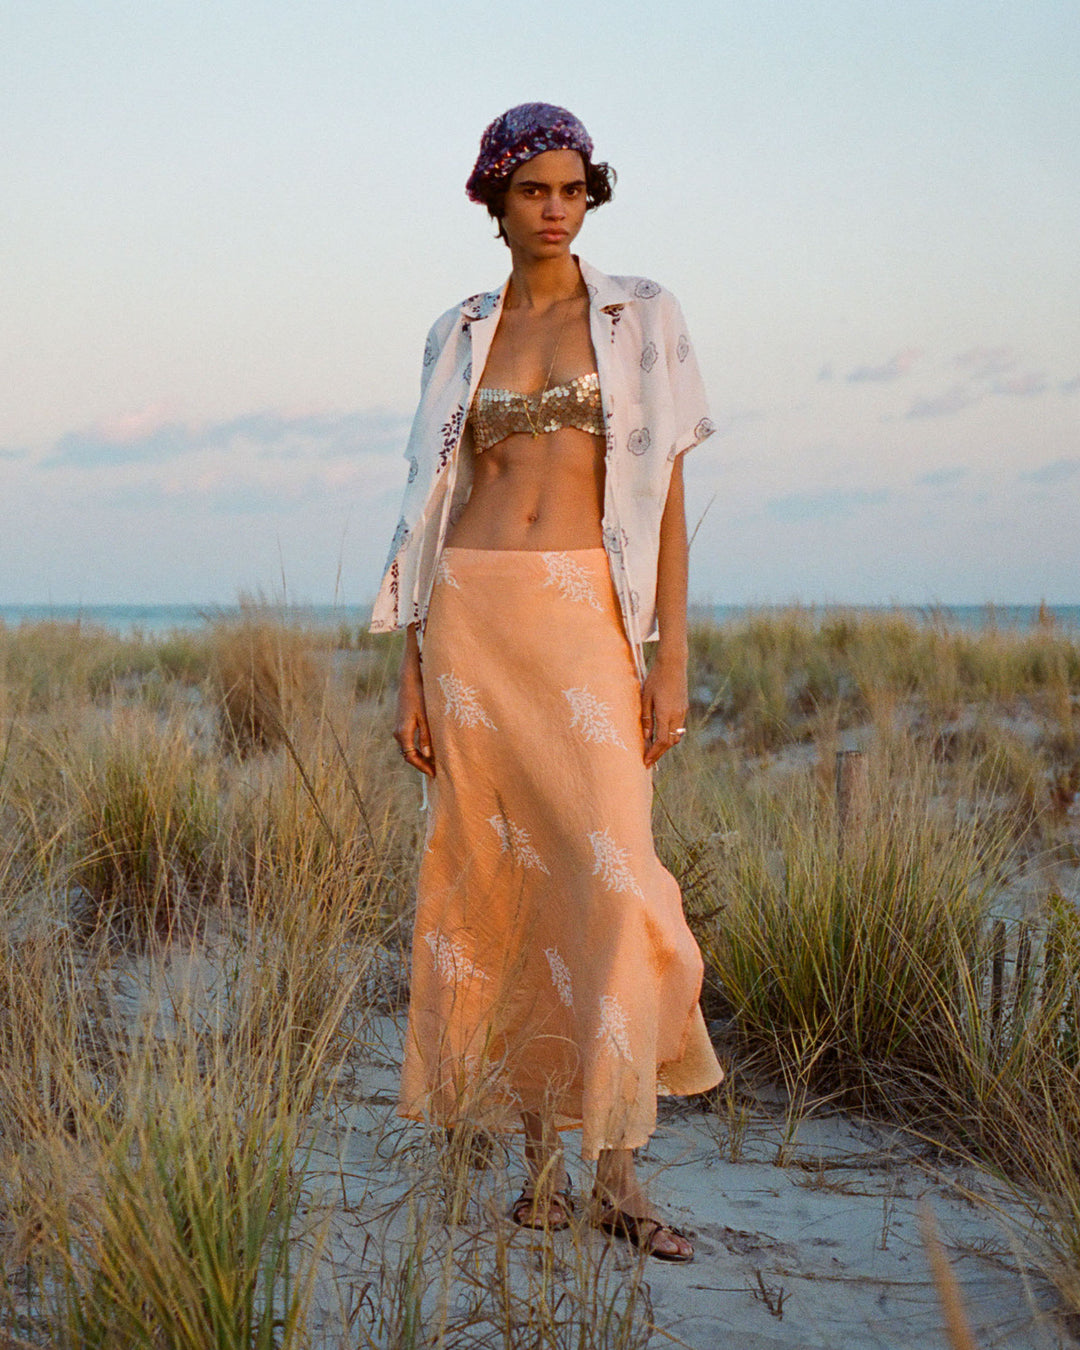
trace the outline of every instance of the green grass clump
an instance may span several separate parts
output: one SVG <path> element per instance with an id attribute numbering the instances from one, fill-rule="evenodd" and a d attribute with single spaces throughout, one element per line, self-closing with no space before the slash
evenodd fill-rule
<path id="1" fill-rule="evenodd" d="M 74 757 L 65 774 L 70 811 L 70 883 L 77 889 L 80 917 L 96 930 L 139 937 L 169 931 L 186 907 L 195 907 L 222 882 L 221 848 L 218 833 L 218 784 L 215 766 L 200 755 L 179 723 L 159 729 L 142 716 L 120 715 L 83 756 Z"/>
<path id="2" fill-rule="evenodd" d="M 220 621 L 213 626 L 210 644 L 210 683 L 220 710 L 222 729 L 231 748 L 241 754 L 276 748 L 296 733 L 303 720 L 318 709 L 320 698 L 326 687 L 326 672 L 315 651 L 326 642 L 303 630 L 283 625 L 263 603 L 243 602 L 239 619 Z"/>
<path id="3" fill-rule="evenodd" d="M 925 1070 L 924 1037 L 946 1020 L 963 985 L 961 974 L 977 961 L 989 895 L 1004 848 L 1004 840 L 989 849 L 978 825 L 944 817 L 912 791 L 910 783 L 880 782 L 874 806 L 856 834 L 840 847 L 832 800 L 810 789 L 768 802 L 743 836 L 721 875 L 718 911 L 699 931 L 715 994 L 724 1011 L 734 1018 L 740 1039 L 818 1090 L 841 1091 L 865 1102 L 907 1073 L 914 1077 Z"/>
<path id="4" fill-rule="evenodd" d="M 106 1130 L 94 1142 L 94 1198 L 73 1202 L 58 1227 L 54 1262 L 58 1265 L 54 1338 L 58 1346 L 156 1349 L 164 1344 L 179 1350 L 269 1350 L 299 1343 L 304 1311 L 310 1295 L 312 1261 L 293 1232 L 301 1209 L 296 1167 L 298 1122 L 266 1101 L 239 1100 L 222 1079 L 195 1081 L 184 1075 L 167 1094 L 142 1099 L 115 1132 Z M 238 1112 L 235 1120 L 223 1108 L 227 1101 Z"/>

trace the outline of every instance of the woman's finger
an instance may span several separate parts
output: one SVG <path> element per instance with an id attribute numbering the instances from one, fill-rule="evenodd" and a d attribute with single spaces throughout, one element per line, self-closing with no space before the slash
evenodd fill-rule
<path id="1" fill-rule="evenodd" d="M 646 764 L 648 761 L 648 752 L 653 743 L 654 735 L 654 716 L 653 701 L 651 692 L 646 685 L 642 690 L 641 699 L 641 715 L 640 719 L 645 752 L 646 752 Z"/>
<path id="2" fill-rule="evenodd" d="M 425 717 L 418 715 L 414 715 L 396 728 L 393 734 L 398 744 L 403 759 L 414 768 L 430 777 L 435 777 L 435 767 L 431 744 L 430 732 Z"/>
<path id="3" fill-rule="evenodd" d="M 417 719 L 416 728 L 415 743 L 418 747 L 418 756 L 420 763 L 421 771 L 431 777 L 435 777 L 435 766 L 430 733 L 425 715 L 421 714 Z"/>
<path id="4" fill-rule="evenodd" d="M 658 709 L 655 713 L 655 732 L 646 754 L 645 762 L 650 767 L 654 764 L 669 750 L 678 744 L 686 733 L 685 718 L 685 710 L 682 714 Z"/>

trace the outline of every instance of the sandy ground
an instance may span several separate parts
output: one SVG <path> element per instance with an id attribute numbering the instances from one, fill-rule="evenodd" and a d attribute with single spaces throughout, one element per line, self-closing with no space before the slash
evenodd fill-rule
<path id="1" fill-rule="evenodd" d="M 332 1206 L 317 1304 L 329 1341 L 344 1317 L 369 1318 L 364 1289 L 380 1269 L 400 1272 L 418 1227 L 426 1234 L 420 1281 L 425 1316 L 436 1319 L 440 1298 L 451 1326 L 484 1303 L 533 1298 L 546 1251 L 555 1284 L 581 1282 L 598 1302 L 618 1303 L 636 1289 L 640 1314 L 656 1326 L 649 1344 L 744 1350 L 904 1350 L 946 1346 L 942 1316 L 921 1237 L 920 1208 L 930 1207 L 957 1279 L 977 1346 L 1043 1350 L 1076 1344 L 1057 1322 L 1052 1291 L 1025 1271 L 1022 1251 L 997 1211 L 1019 1214 L 1008 1194 L 988 1176 L 947 1164 L 905 1136 L 838 1113 L 803 1119 L 793 1133 L 780 1103 L 765 1101 L 752 1108 L 733 1153 L 728 1127 L 694 1106 L 668 1104 L 660 1129 L 640 1160 L 667 1215 L 695 1238 L 698 1259 L 686 1266 L 639 1260 L 625 1247 L 586 1227 L 544 1239 L 516 1228 L 502 1217 L 522 1175 L 517 1153 L 469 1173 L 469 1200 L 460 1223 L 448 1227 L 441 1203 L 409 1204 L 419 1180 L 429 1198 L 437 1154 L 429 1131 L 393 1116 L 397 1024 L 385 1018 L 381 1046 L 367 1058 L 361 1095 L 321 1132 L 312 1162 L 313 1184 Z M 575 1158 L 576 1135 L 566 1136 L 576 1189 L 588 1191 L 588 1176 Z M 494 1330 L 489 1338 L 459 1344 L 504 1345 Z M 507 1344 L 531 1345 L 527 1333 Z"/>

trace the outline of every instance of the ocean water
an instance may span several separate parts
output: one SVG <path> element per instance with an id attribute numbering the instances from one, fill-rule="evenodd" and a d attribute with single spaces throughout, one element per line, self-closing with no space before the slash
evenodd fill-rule
<path id="1" fill-rule="evenodd" d="M 141 633 L 151 638 L 172 632 L 196 629 L 213 620 L 237 616 L 241 611 L 237 605 L 17 605 L 0 603 L 0 623 L 9 626 L 45 622 L 94 626 L 125 635 Z M 950 605 L 936 604 L 924 606 L 806 606 L 806 611 L 822 621 L 840 614 L 888 615 L 898 614 L 917 622 L 937 624 L 969 631 L 979 631 L 994 627 L 1005 630 L 1027 631 L 1047 623 L 1068 634 L 1080 634 L 1080 605 Z M 304 624 L 336 628 L 343 625 L 353 629 L 366 628 L 370 610 L 369 606 L 291 605 L 277 609 L 282 618 Z M 691 620 L 710 620 L 717 623 L 739 622 L 752 614 L 782 613 L 793 606 L 748 605 L 691 605 Z"/>

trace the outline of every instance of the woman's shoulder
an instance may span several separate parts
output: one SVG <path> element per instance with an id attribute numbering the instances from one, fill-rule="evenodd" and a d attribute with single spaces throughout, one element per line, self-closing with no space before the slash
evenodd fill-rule
<path id="1" fill-rule="evenodd" d="M 460 318 L 461 310 L 460 304 L 451 307 L 438 316 L 431 325 L 429 331 L 429 339 L 435 339 L 441 343 L 452 332 L 456 322 Z"/>
<path id="2" fill-rule="evenodd" d="M 657 300 L 662 303 L 665 299 L 674 298 L 669 290 L 652 278 L 640 275 L 609 274 L 582 259 L 578 259 L 583 278 L 590 292 L 603 300 L 618 293 L 620 298 L 627 300 L 652 301 Z"/>
<path id="3" fill-rule="evenodd" d="M 466 326 L 470 321 L 488 316 L 497 308 L 500 291 L 496 289 L 470 295 L 442 313 L 431 326 L 428 333 L 428 350 L 440 350 L 460 325 Z"/>
<path id="4" fill-rule="evenodd" d="M 632 298 L 638 300 L 662 300 L 666 298 L 674 298 L 669 290 L 652 278 L 636 275 L 613 275 L 609 279 L 624 290 Z"/>
<path id="5" fill-rule="evenodd" d="M 487 317 L 497 308 L 501 287 L 492 290 L 479 292 L 469 295 L 445 311 L 435 320 L 431 331 L 450 331 L 459 320 L 473 320 Z"/>
<path id="6" fill-rule="evenodd" d="M 631 303 L 644 326 L 666 326 L 680 311 L 679 303 L 672 292 L 653 278 L 637 275 L 605 274 L 592 267 L 583 267 L 583 272 L 591 291 L 605 310 Z"/>
<path id="7" fill-rule="evenodd" d="M 423 363 L 425 372 L 435 363 L 453 337 L 462 317 L 462 305 L 456 305 L 445 311 L 438 317 L 430 327 L 427 334 L 424 349 Z"/>

